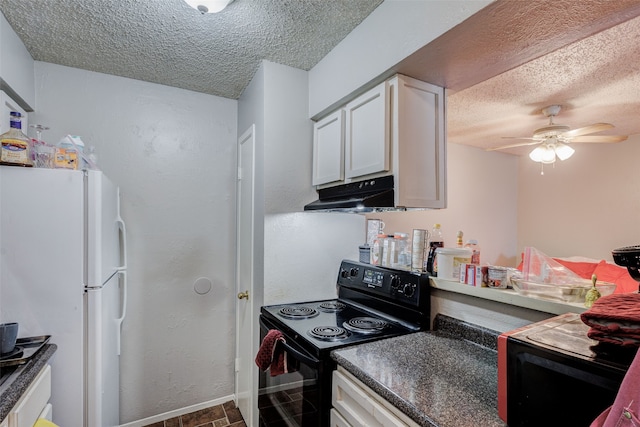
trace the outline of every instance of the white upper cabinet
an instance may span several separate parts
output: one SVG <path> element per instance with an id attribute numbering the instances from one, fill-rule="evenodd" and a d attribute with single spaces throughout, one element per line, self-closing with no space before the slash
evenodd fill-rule
<path id="1" fill-rule="evenodd" d="M 312 185 L 318 185 L 325 184 L 344 180 L 344 111 L 341 109 L 319 121 L 314 124 L 313 135 L 313 168 Z"/>
<path id="2" fill-rule="evenodd" d="M 393 175 L 395 207 L 420 208 L 446 208 L 446 141 L 445 94 L 443 88 L 402 75 L 396 75 L 388 80 L 359 96 L 334 113 L 317 122 L 314 127 L 313 184 L 321 188 Z M 341 125 L 344 115 L 344 133 Z"/>
<path id="3" fill-rule="evenodd" d="M 446 208 L 446 140 L 445 99 L 444 88 L 401 75 L 397 75 L 389 81 L 391 105 L 391 123 L 393 170 L 395 185 L 396 206 L 432 208 Z"/>
<path id="4" fill-rule="evenodd" d="M 389 134 L 387 130 L 389 118 L 388 87 L 386 81 L 354 100 L 345 106 L 346 123 L 345 142 L 345 175 L 346 179 L 361 177 L 389 170 Z"/>
<path id="5" fill-rule="evenodd" d="M 6 92 L 20 104 L 24 110 L 31 111 L 35 110 L 35 86 L 34 63 L 33 59 L 22 42 L 9 24 L 4 16 L 0 14 L 0 88 Z"/>

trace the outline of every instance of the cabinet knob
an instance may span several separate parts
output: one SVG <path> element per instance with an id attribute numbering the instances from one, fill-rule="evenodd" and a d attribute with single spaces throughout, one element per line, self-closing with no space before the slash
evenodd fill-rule
<path id="1" fill-rule="evenodd" d="M 237 298 L 240 299 L 249 299 L 249 292 L 247 291 L 242 292 L 238 293 Z"/>

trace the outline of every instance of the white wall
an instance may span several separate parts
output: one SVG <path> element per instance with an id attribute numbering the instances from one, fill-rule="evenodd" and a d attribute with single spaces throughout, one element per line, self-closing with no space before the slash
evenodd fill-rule
<path id="1" fill-rule="evenodd" d="M 367 218 L 380 218 L 386 223 L 384 232 L 407 232 L 410 236 L 414 227 L 431 230 L 434 223 L 441 223 L 445 246 L 452 247 L 456 244 L 456 232 L 462 229 L 465 239 L 477 239 L 481 249 L 481 262 L 499 265 L 516 266 L 517 203 L 518 197 L 517 174 L 518 165 L 516 157 L 504 153 L 486 152 L 476 148 L 451 143 L 447 145 L 448 204 L 447 209 L 367 214 Z"/>
<path id="2" fill-rule="evenodd" d="M 640 157 L 640 135 L 636 135 L 619 144 L 574 144 L 575 154 L 568 160 L 544 168 L 544 175 L 540 176 L 540 164 L 532 162 L 526 155 L 519 158 L 518 245 L 519 252 L 526 246 L 533 246 L 548 255 L 560 257 L 581 256 L 612 261 L 611 250 L 621 247 L 640 244 L 640 226 L 638 221 L 640 210 L 640 175 L 637 170 Z"/>
<path id="3" fill-rule="evenodd" d="M 238 108 L 238 134 L 243 133 L 251 124 L 255 124 L 256 150 L 254 229 L 255 234 L 253 275 L 254 279 L 254 293 L 251 303 L 257 306 L 335 297 L 335 282 L 341 255 L 357 256 L 358 234 L 364 233 L 363 218 L 354 216 L 341 218 L 327 214 L 321 215 L 306 214 L 301 212 L 304 205 L 318 196 L 311 186 L 311 170 L 312 124 L 307 115 L 307 72 L 267 61 L 263 61 L 252 80 L 240 98 Z M 259 343 L 257 337 L 251 345 L 256 353 Z M 257 413 L 253 413 L 253 423 L 257 425 Z M 338 239 L 336 229 L 343 235 Z"/>
<path id="4" fill-rule="evenodd" d="M 391 68 L 405 58 L 489 4 L 491 0 L 385 0 L 357 27 L 340 43 L 315 66 L 309 71 L 309 117 L 315 116 Z"/>
<path id="5" fill-rule="evenodd" d="M 51 128 L 43 133 L 44 140 L 55 143 L 64 134 L 80 135 L 87 146 L 96 146 L 99 166 L 121 187 L 123 216 L 128 228 L 129 310 L 124 324 L 121 363 L 121 422 L 124 423 L 232 394 L 234 387 L 233 367 L 234 353 L 234 234 L 236 138 L 236 101 L 148 83 L 44 63 L 35 62 L 37 109 L 30 119 Z M 210 293 L 200 296 L 193 291 L 193 282 L 200 277 L 210 278 L 214 284 Z"/>
<path id="6" fill-rule="evenodd" d="M 364 220 L 362 216 L 319 213 L 302 213 L 303 206 L 318 197 L 311 184 L 312 123 L 307 116 L 307 72 L 267 61 L 263 61 L 251 84 L 243 94 L 240 101 L 239 123 L 246 128 L 254 120 L 257 124 L 257 144 L 262 154 L 264 174 L 260 191 L 264 193 L 263 222 L 265 239 L 257 241 L 264 245 L 264 276 L 256 270 L 257 277 L 264 282 L 264 305 L 315 299 L 335 298 L 335 286 L 339 264 L 342 258 L 358 259 L 358 246 L 364 242 Z"/>

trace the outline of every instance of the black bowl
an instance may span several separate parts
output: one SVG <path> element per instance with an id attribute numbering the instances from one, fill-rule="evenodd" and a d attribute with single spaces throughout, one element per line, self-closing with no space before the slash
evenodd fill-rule
<path id="1" fill-rule="evenodd" d="M 613 250 L 612 253 L 613 259 L 615 263 L 621 266 L 626 267 L 628 271 L 632 278 L 640 282 L 640 245 L 638 246 L 630 246 L 617 249 Z"/>
<path id="2" fill-rule="evenodd" d="M 4 354 L 9 353 L 13 351 L 15 347 L 18 331 L 18 323 L 12 322 L 14 323 L 8 323 L 0 324 L 0 353 Z"/>

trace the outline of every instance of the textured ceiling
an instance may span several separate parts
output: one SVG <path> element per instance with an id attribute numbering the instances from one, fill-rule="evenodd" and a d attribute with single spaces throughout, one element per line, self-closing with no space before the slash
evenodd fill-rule
<path id="1" fill-rule="evenodd" d="M 384 73 L 401 72 L 448 88 L 448 138 L 450 142 L 486 148 L 507 145 L 504 136 L 530 137 L 534 130 L 548 123 L 540 111 L 548 105 L 559 104 L 563 107 L 555 122 L 576 128 L 599 122 L 610 122 L 616 127 L 601 134 L 640 135 L 640 0 L 497 0 Z M 0 0 L 0 9 L 36 60 L 158 83 L 235 99 L 249 82 L 262 59 L 309 70 L 380 4 L 383 0 L 235 0 L 223 13 L 202 15 L 179 0 Z M 524 154 L 532 149 L 528 147 L 508 150 L 512 154 Z M 461 0 L 443 0 L 455 7 Z"/>
<path id="2" fill-rule="evenodd" d="M 554 122 L 577 128 L 600 122 L 612 123 L 616 128 L 597 135 L 635 135 L 640 133 L 640 17 L 636 17 L 535 59 L 452 95 L 448 97 L 449 126 L 448 141 L 486 148 L 510 144 L 518 141 L 502 139 L 507 136 L 530 137 L 534 130 L 548 124 L 548 119 L 540 112 L 544 107 L 558 103 L 563 107 Z M 533 148 L 525 147 L 506 151 L 517 154 L 528 153 Z"/>
<path id="3" fill-rule="evenodd" d="M 180 0 L 0 0 L 0 9 L 36 60 L 157 83 L 234 99 L 238 98 L 263 59 L 305 70 L 309 70 L 380 4 L 383 0 L 237 0 L 221 13 L 203 15 Z"/>

